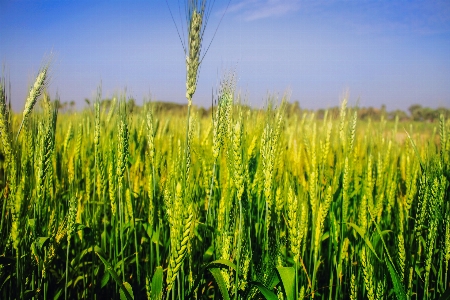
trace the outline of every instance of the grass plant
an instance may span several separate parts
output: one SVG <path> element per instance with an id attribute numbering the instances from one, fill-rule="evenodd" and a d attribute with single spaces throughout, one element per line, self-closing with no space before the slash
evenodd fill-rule
<path id="1" fill-rule="evenodd" d="M 450 249 L 450 123 L 442 115 L 438 123 L 426 123 L 379 120 L 366 122 L 358 119 L 358 107 L 349 107 L 345 97 L 339 111 L 328 111 L 320 118 L 313 112 L 291 111 L 287 95 L 278 102 L 270 96 L 264 109 L 252 109 L 245 105 L 236 90 L 235 73 L 225 74 L 217 93 L 211 115 L 205 115 L 193 103 L 202 58 L 200 54 L 209 12 L 205 1 L 189 1 L 187 5 L 186 86 L 187 110 L 182 113 L 159 109 L 157 103 L 149 102 L 130 111 L 126 93 L 116 95 L 111 103 L 103 101 L 100 87 L 93 105 L 77 113 L 58 112 L 58 98 L 52 101 L 45 89 L 48 79 L 48 64 L 40 70 L 26 100 L 23 114 L 12 112 L 5 77 L 0 78 L 0 204 L 0 299 L 241 299 L 447 299 L 450 293 L 449 273 Z"/>
<path id="2" fill-rule="evenodd" d="M 117 107 L 112 116 L 99 95 L 92 107 L 78 114 L 59 113 L 47 94 L 42 94 L 40 108 L 30 113 L 17 140 L 12 138 L 20 125 L 19 116 L 10 111 L 6 95 L 5 80 L 1 80 L 1 150 L 5 158 L 1 165 L 2 210 L 0 272 L 0 295 L 5 299 L 26 297 L 43 298 L 92 298 L 145 297 L 155 295 L 160 299 L 204 297 L 246 299 L 299 297 L 324 299 L 439 298 L 448 293 L 449 263 L 449 151 L 448 122 L 442 118 L 439 123 L 418 129 L 405 123 L 359 122 L 355 117 L 356 109 L 343 106 L 344 113 L 319 120 L 311 112 L 301 116 L 288 114 L 282 102 L 279 107 L 269 104 L 265 110 L 249 109 L 236 101 L 232 76 L 223 80 L 213 118 L 200 116 L 193 105 L 186 142 L 183 121 L 149 103 L 129 113 L 125 95 L 117 96 Z M 395 127 L 408 129 L 409 139 L 398 140 Z M 439 138 L 427 140 L 434 126 Z"/>

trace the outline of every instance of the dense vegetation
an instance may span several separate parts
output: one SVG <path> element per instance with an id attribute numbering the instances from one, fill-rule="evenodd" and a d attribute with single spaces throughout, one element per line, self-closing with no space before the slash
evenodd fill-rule
<path id="1" fill-rule="evenodd" d="M 62 106 L 45 92 L 48 75 L 48 64 L 42 68 L 29 92 L 22 115 L 12 113 L 5 79 L 0 79 L 0 210 L 0 299 L 7 299 L 240 299 L 433 299 L 450 297 L 449 271 L 450 249 L 450 140 L 447 110 L 441 110 L 429 117 L 416 107 L 411 112 L 415 122 L 406 121 L 401 114 L 369 113 L 365 109 L 348 108 L 346 98 L 338 109 L 307 112 L 283 99 L 278 103 L 269 98 L 265 109 L 255 110 L 243 105 L 236 95 L 234 75 L 224 78 L 215 99 L 217 104 L 209 113 L 195 108 L 193 101 L 197 83 L 203 34 L 211 10 L 204 0 L 188 0 L 186 6 L 187 42 L 183 43 L 186 57 L 186 107 L 172 107 L 150 102 L 140 108 L 124 94 L 103 102 L 100 88 L 96 99 L 82 112 L 57 112 Z"/>
<path id="2" fill-rule="evenodd" d="M 450 118 L 450 109 L 445 107 L 439 107 L 435 109 L 428 107 L 423 107 L 417 103 L 409 107 L 407 112 L 400 110 L 387 111 L 386 106 L 382 104 L 381 108 L 367 107 L 358 107 L 357 112 L 357 116 L 358 120 L 365 120 L 380 121 L 382 118 L 393 122 L 397 118 L 401 121 L 434 122 L 438 122 L 442 114 L 446 119 Z M 322 120 L 325 115 L 325 112 L 333 114 L 338 114 L 340 110 L 339 106 L 332 107 L 327 109 L 319 109 L 315 111 L 301 108 L 298 101 L 286 103 L 285 115 L 289 117 L 293 114 L 301 114 L 315 112 L 316 118 Z M 155 103 L 155 109 L 180 114 L 185 114 L 187 105 L 176 103 L 152 101 Z M 74 100 L 70 102 L 58 103 L 58 110 L 62 112 L 74 112 L 77 108 Z M 135 98 L 128 98 L 127 103 L 130 112 L 141 108 L 136 102 Z M 198 107 L 199 113 L 203 116 L 211 116 L 213 107 L 208 108 Z M 113 99 L 104 99 L 99 102 L 107 109 L 112 104 Z M 91 100 L 86 98 L 84 103 L 91 104 Z"/>
<path id="3" fill-rule="evenodd" d="M 58 113 L 57 106 L 42 90 L 44 67 L 32 88 L 23 115 L 14 114 L 9 110 L 5 80 L 0 85 L 0 128 L 3 160 L 0 166 L 1 211 L 0 240 L 0 297 L 4 299 L 97 298 L 175 299 L 184 298 L 287 299 L 308 298 L 331 299 L 434 299 L 449 293 L 450 227 L 449 186 L 449 126 L 444 117 L 434 124 L 387 121 L 358 121 L 356 109 L 347 107 L 344 99 L 339 112 L 327 111 L 319 120 L 314 112 L 288 113 L 288 103 L 283 100 L 276 106 L 269 100 L 265 110 L 253 110 L 240 104 L 235 94 L 233 77 L 225 77 L 216 98 L 217 105 L 210 116 L 192 108 L 187 128 L 186 112 L 169 113 L 153 102 L 130 113 L 125 94 L 100 106 L 101 92 L 91 106 L 79 113 Z"/>

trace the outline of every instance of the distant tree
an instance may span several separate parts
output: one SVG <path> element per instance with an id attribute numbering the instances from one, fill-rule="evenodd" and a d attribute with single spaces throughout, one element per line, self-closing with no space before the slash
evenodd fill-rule
<path id="1" fill-rule="evenodd" d="M 439 114 L 438 111 L 428 107 L 426 107 L 422 109 L 422 112 L 423 120 L 430 122 L 434 122 L 435 120 L 439 118 Z"/>
<path id="2" fill-rule="evenodd" d="M 327 110 L 323 109 L 319 109 L 317 112 L 317 119 L 323 120 L 325 115 L 325 111 Z"/>
<path id="3" fill-rule="evenodd" d="M 402 110 L 397 109 L 397 110 L 392 111 L 387 113 L 387 119 L 393 121 L 398 115 L 399 121 L 405 121 L 409 120 L 409 117 L 407 113 Z"/>
<path id="4" fill-rule="evenodd" d="M 422 106 L 418 104 L 413 104 L 415 105 L 411 105 L 408 109 L 410 113 L 411 117 L 414 121 L 423 121 L 434 122 L 439 120 L 441 114 L 443 114 L 445 118 L 449 118 L 450 116 L 450 111 L 448 108 L 442 107 L 435 109 L 427 107 L 422 107 Z"/>
<path id="5" fill-rule="evenodd" d="M 442 107 L 438 107 L 436 110 L 438 114 L 439 117 L 441 114 L 444 115 L 445 119 L 449 119 L 450 117 L 450 109 L 448 108 Z"/>
<path id="6" fill-rule="evenodd" d="M 366 108 L 360 108 L 359 111 L 359 118 L 363 120 L 368 119 L 376 120 L 380 120 L 381 118 L 381 110 L 376 108 L 370 107 Z"/>
<path id="7" fill-rule="evenodd" d="M 423 108 L 421 105 L 417 104 L 412 104 L 408 109 L 409 113 L 410 111 L 411 118 L 415 121 L 422 121 L 423 119 Z"/>

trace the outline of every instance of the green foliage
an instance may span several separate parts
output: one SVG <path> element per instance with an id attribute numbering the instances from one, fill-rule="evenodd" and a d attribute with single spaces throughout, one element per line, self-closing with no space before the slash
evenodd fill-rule
<path id="1" fill-rule="evenodd" d="M 76 113 L 58 111 L 58 105 L 44 94 L 38 99 L 42 105 L 30 106 L 23 123 L 23 115 L 9 112 L 3 79 L 0 88 L 1 152 L 6 159 L 0 163 L 0 299 L 47 298 L 158 299 L 293 299 L 304 298 L 335 299 L 362 298 L 435 299 L 448 297 L 449 262 L 450 258 L 449 123 L 445 115 L 441 115 L 439 124 L 381 120 L 366 122 L 358 119 L 359 110 L 342 105 L 340 109 L 319 113 L 303 111 L 285 99 L 278 106 L 270 99 L 266 109 L 255 110 L 240 104 L 235 95 L 235 78 L 229 75 L 222 84 L 213 113 L 207 113 L 192 106 L 186 121 L 187 107 L 149 102 L 141 108 L 121 94 L 109 102 L 101 101 L 101 90 L 92 108 Z"/>

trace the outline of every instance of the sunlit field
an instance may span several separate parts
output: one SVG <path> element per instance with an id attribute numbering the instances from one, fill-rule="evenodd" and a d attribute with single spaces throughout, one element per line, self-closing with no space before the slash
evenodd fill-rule
<path id="1" fill-rule="evenodd" d="M 161 108 L 160 104 L 149 102 L 142 106 L 131 106 L 124 93 L 111 101 L 101 101 L 101 90 L 94 102 L 82 111 L 59 114 L 56 103 L 44 93 L 21 115 L 9 111 L 5 80 L 1 86 L 1 164 L 0 291 L 2 299 L 28 298 L 107 299 L 112 298 L 133 299 L 310 299 L 435 299 L 448 294 L 450 247 L 449 168 L 449 123 L 442 117 L 439 122 L 359 121 L 356 108 L 347 107 L 345 98 L 338 113 L 326 112 L 320 119 L 312 112 L 296 112 L 288 102 L 269 100 L 265 109 L 256 110 L 240 104 L 232 76 L 225 76 L 216 97 L 217 105 L 208 113 L 191 107 L 188 126 L 186 105 L 177 111 Z"/>
<path id="2" fill-rule="evenodd" d="M 195 98 L 205 23 L 205 1 L 188 1 L 185 44 L 186 66 L 186 100 L 183 106 L 149 100 L 139 105 L 123 91 L 110 99 L 104 98 L 100 85 L 96 96 L 82 109 L 69 109 L 47 93 L 50 63 L 44 63 L 30 88 L 22 112 L 12 112 L 10 84 L 3 74 L 0 84 L 0 299 L 331 299 L 450 299 L 450 125 L 448 109 L 432 111 L 412 105 L 410 118 L 403 112 L 389 113 L 351 106 L 346 97 L 336 103 L 337 109 L 305 111 L 287 97 L 268 97 L 263 109 L 252 108 L 240 97 L 234 72 L 225 72 L 214 96 L 214 106 L 206 110 L 196 105 Z"/>

